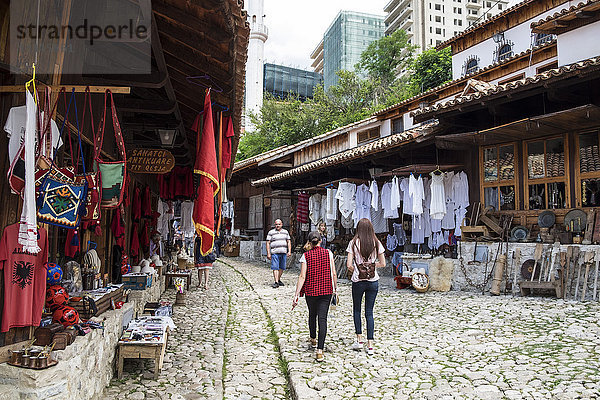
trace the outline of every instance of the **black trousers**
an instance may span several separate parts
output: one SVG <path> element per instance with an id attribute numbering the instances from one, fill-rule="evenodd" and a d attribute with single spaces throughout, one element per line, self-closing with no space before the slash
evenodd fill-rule
<path id="1" fill-rule="evenodd" d="M 324 350 L 324 344 L 327 331 L 327 317 L 332 295 L 324 295 L 320 296 L 306 296 L 306 300 L 309 312 L 309 332 L 311 338 L 317 338 L 317 320 L 319 329 L 317 345 L 317 349 Z"/>

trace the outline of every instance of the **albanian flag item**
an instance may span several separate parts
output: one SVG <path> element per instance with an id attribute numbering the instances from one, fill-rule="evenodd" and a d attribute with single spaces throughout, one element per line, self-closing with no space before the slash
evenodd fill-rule
<path id="1" fill-rule="evenodd" d="M 200 252 L 204 256 L 211 252 L 214 244 L 214 198 L 219 189 L 218 172 L 216 155 L 214 129 L 210 95 L 210 89 L 206 92 L 203 115 L 204 119 L 201 137 L 197 138 L 197 151 L 194 169 L 194 173 L 199 175 L 199 180 L 197 192 L 197 196 L 194 203 L 193 218 L 195 228 L 200 240 Z"/>

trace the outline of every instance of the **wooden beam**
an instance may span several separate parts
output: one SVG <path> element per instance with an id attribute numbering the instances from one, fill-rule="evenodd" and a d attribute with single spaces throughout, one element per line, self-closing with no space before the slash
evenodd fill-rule
<path id="1" fill-rule="evenodd" d="M 208 74 L 221 85 L 227 85 L 231 85 L 232 75 L 229 71 L 229 67 L 226 65 L 217 66 L 207 57 L 197 52 L 190 52 L 188 48 L 175 41 L 165 38 L 165 48 L 164 46 L 165 60 L 169 66 L 173 66 L 180 70 L 185 71 L 185 68 L 178 68 L 182 63 L 189 66 L 195 73 L 189 75 L 197 75 Z"/>

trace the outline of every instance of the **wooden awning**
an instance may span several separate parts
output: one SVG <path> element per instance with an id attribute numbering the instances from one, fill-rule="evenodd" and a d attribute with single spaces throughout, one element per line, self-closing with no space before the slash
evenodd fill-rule
<path id="1" fill-rule="evenodd" d="M 474 132 L 469 132 L 439 136 L 435 138 L 436 143 L 442 144 L 447 143 L 457 143 L 477 145 L 488 145 L 500 143 L 534 138 L 559 134 L 589 129 L 600 128 L 600 107 L 590 104 L 566 110 L 523 119 L 511 122 L 503 125 L 480 131 Z"/>

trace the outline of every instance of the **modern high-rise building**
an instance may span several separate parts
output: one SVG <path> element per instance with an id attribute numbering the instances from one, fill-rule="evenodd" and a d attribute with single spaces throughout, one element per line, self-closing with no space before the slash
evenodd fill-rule
<path id="1" fill-rule="evenodd" d="M 264 0 L 247 0 L 247 15 L 250 26 L 250 30 L 246 68 L 245 97 L 244 120 L 244 129 L 248 131 L 255 130 L 250 119 L 250 113 L 258 114 L 262 106 L 263 100 L 263 83 L 264 51 L 264 44 L 268 38 L 268 30 L 264 23 Z"/>
<path id="2" fill-rule="evenodd" d="M 385 34 L 388 35 L 399 29 L 405 30 L 409 36 L 410 43 L 417 46 L 417 54 L 421 52 L 451 38 L 472 25 L 483 21 L 507 9 L 510 0 L 391 0 L 384 8 L 385 16 Z"/>
<path id="3" fill-rule="evenodd" d="M 342 70 L 353 71 L 356 64 L 359 60 L 362 53 L 370 43 L 384 36 L 384 16 L 348 11 L 340 11 L 325 33 L 323 39 L 311 54 L 312 66 L 316 72 L 323 71 L 325 90 L 338 82 L 337 71 Z"/>
<path id="4" fill-rule="evenodd" d="M 264 66 L 264 93 L 270 93 L 277 98 L 286 99 L 291 94 L 298 97 L 302 101 L 313 97 L 314 87 L 323 82 L 323 77 L 320 73 L 274 64 L 266 63 Z"/>

